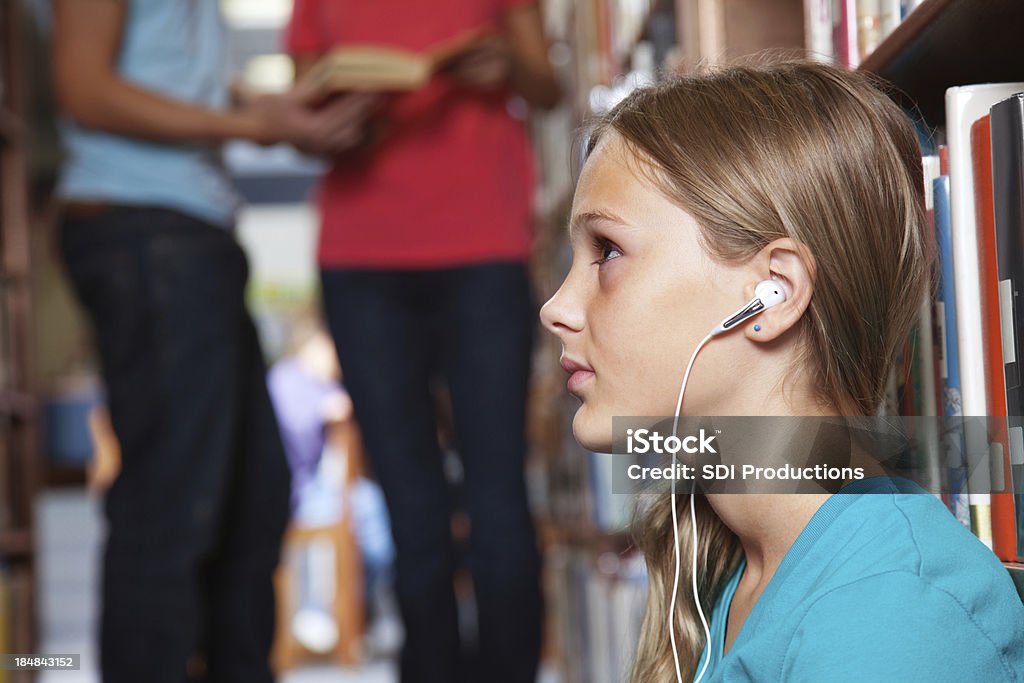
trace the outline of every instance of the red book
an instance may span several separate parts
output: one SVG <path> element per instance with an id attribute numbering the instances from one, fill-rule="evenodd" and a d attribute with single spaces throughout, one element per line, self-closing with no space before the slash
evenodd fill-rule
<path id="1" fill-rule="evenodd" d="M 987 396 L 990 448 L 1001 449 L 1001 464 L 992 459 L 992 477 L 994 484 L 991 496 L 991 506 L 993 549 L 999 558 L 1005 561 L 1017 560 L 1017 538 L 1008 435 L 1007 410 L 1003 356 L 992 179 L 990 116 L 986 115 L 975 121 L 971 129 L 971 140 L 976 214 L 980 263 L 983 336 Z"/>
<path id="2" fill-rule="evenodd" d="M 836 64 L 851 69 L 856 69 L 859 65 L 860 58 L 858 46 L 857 5 L 856 0 L 837 0 L 834 6 L 837 11 L 833 18 L 833 41 L 835 60 Z"/>

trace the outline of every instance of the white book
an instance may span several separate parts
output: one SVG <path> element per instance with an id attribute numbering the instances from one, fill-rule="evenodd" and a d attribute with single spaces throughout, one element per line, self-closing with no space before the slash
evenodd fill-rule
<path id="1" fill-rule="evenodd" d="M 809 58 L 826 63 L 831 63 L 834 55 L 833 36 L 832 0 L 804 0 L 805 36 L 805 44 Z"/>
<path id="2" fill-rule="evenodd" d="M 614 661 L 611 644 L 611 606 L 610 583 L 607 577 L 593 568 L 586 578 L 587 621 L 589 653 L 589 683 L 617 683 L 613 671 Z"/>
<path id="3" fill-rule="evenodd" d="M 1024 82 L 979 84 L 953 87 L 946 90 L 946 130 L 950 181 L 953 259 L 957 313 L 957 329 L 960 363 L 963 416 L 978 417 L 990 415 L 987 404 L 983 328 L 981 313 L 981 277 L 974 196 L 974 182 L 971 143 L 971 125 L 988 112 L 991 106 L 1024 89 Z M 968 467 L 968 497 L 980 539 L 991 548 L 990 506 L 992 485 L 989 445 L 984 425 L 979 426 L 977 421 L 968 420 L 965 424 L 966 455 Z"/>
<path id="4" fill-rule="evenodd" d="M 880 25 L 881 21 L 881 0 L 856 0 L 857 33 L 859 58 L 862 61 L 876 49 L 881 39 Z"/>
<path id="5" fill-rule="evenodd" d="M 902 22 L 902 13 L 901 0 L 881 0 L 881 40 L 883 40 Z"/>

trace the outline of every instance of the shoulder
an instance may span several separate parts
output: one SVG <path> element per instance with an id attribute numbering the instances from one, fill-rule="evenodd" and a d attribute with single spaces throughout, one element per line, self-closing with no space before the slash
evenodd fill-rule
<path id="1" fill-rule="evenodd" d="M 824 536 L 830 540 L 822 550 L 831 553 L 839 560 L 820 587 L 826 590 L 867 576 L 900 570 L 909 572 L 952 593 L 959 593 L 969 584 L 1010 583 L 1007 573 L 995 555 L 951 514 L 943 503 L 935 495 L 923 493 L 876 493 L 860 495 L 848 505 Z"/>
<path id="2" fill-rule="evenodd" d="M 899 569 L 866 576 L 828 590 L 809 601 L 791 639 L 783 664 L 784 681 L 947 680 L 962 676 L 965 680 L 1024 681 L 1024 608 L 1014 591 L 998 582 L 991 584 L 981 577 L 975 586 L 970 576 L 963 576 L 960 590 L 953 590 L 920 573 Z"/>
<path id="3" fill-rule="evenodd" d="M 854 498 L 813 551 L 808 554 L 802 596 L 793 595 L 790 602 L 791 638 L 785 651 L 783 680 L 951 680 L 954 676 L 987 681 L 1024 681 L 1024 608 L 1005 568 L 988 548 L 962 526 L 936 497 L 925 493 L 878 493 Z"/>

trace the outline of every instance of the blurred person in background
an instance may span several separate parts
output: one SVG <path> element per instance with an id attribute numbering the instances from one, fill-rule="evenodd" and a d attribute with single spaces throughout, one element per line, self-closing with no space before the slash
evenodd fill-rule
<path id="1" fill-rule="evenodd" d="M 508 109 L 512 94 L 537 107 L 552 107 L 561 93 L 547 56 L 547 44 L 536 0 L 459 0 L 434 4 L 401 0 L 296 0 L 286 40 L 300 83 L 316 60 L 336 47 L 372 43 L 421 53 L 478 30 L 482 35 L 420 90 L 386 96 L 365 111 L 365 138 L 351 150 L 337 155 L 319 189 L 321 228 L 319 254 L 325 311 L 372 468 L 380 480 L 389 509 L 396 549 L 396 589 L 406 637 L 399 666 L 403 683 L 476 681 L 534 683 L 537 674 L 542 620 L 539 555 L 524 483 L 526 399 L 537 310 L 527 268 L 532 242 L 533 161 L 525 126 Z M 463 461 L 466 510 L 471 524 L 469 563 L 476 597 L 480 670 L 473 671 L 462 653 L 453 583 L 452 502 L 437 436 L 430 385 L 435 366 L 446 376 L 451 397 L 457 450 Z"/>
<path id="2" fill-rule="evenodd" d="M 268 389 L 274 407 L 292 474 L 291 521 L 297 527 L 325 527 L 344 522 L 354 535 L 363 571 L 363 605 L 367 626 L 366 651 L 377 654 L 393 651 L 394 629 L 390 581 L 394 552 L 386 509 L 378 482 L 366 475 L 357 425 L 352 421 L 352 401 L 345 387 L 333 343 L 317 316 L 300 315 L 292 326 L 291 351 L 269 368 Z M 335 562 L 342 561 L 312 547 L 299 548 L 302 580 L 298 582 L 299 605 L 291 625 L 295 637 L 311 652 L 328 652 L 339 638 L 332 614 L 333 586 L 329 585 L 336 580 Z"/>
<path id="3" fill-rule="evenodd" d="M 229 105 L 224 24 L 214 0 L 52 0 L 54 89 L 66 116 L 67 159 L 58 188 L 62 213 L 59 244 L 71 282 L 94 325 L 112 423 L 122 450 L 122 467 L 104 500 L 108 534 L 103 556 L 100 655 L 103 680 L 109 683 L 180 683 L 185 679 L 246 683 L 272 682 L 268 659 L 276 615 L 272 579 L 288 514 L 289 472 L 265 384 L 265 367 L 254 327 L 243 302 L 248 263 L 232 232 L 237 199 L 219 156 L 219 144 L 234 137 L 265 143 L 285 141 L 318 153 L 335 153 L 353 143 L 365 97 L 342 98 L 316 110 L 306 106 L 303 92 L 252 97 L 242 109 Z"/>

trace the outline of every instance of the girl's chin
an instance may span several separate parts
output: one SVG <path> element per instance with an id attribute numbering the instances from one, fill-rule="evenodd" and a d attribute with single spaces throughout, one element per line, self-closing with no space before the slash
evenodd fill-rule
<path id="1" fill-rule="evenodd" d="M 572 424 L 573 436 L 579 445 L 589 451 L 599 453 L 608 453 L 612 450 L 611 416 L 602 417 L 593 415 L 585 403 L 575 413 Z"/>

